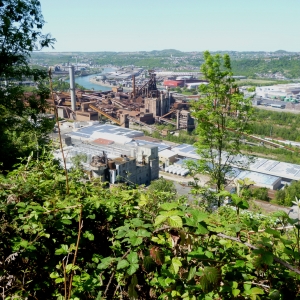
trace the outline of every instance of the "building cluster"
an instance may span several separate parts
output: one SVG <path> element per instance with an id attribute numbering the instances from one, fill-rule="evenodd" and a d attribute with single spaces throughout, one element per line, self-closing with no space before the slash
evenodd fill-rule
<path id="1" fill-rule="evenodd" d="M 82 163 L 83 167 L 90 177 L 94 178 L 98 178 L 103 182 L 109 182 L 111 185 L 119 182 L 125 182 L 131 184 L 148 184 L 159 177 L 159 158 L 158 151 L 169 147 L 164 144 L 155 144 L 143 139 L 143 132 L 106 124 L 97 124 L 93 124 L 82 128 L 77 128 L 67 134 L 64 139 L 66 144 L 64 150 L 68 168 L 72 167 L 73 158 L 80 155 L 85 157 Z M 57 150 L 54 154 L 58 159 L 62 160 L 61 151 Z"/>
<path id="2" fill-rule="evenodd" d="M 270 86 L 264 86 L 256 87 L 256 88 L 255 92 L 257 97 L 276 99 L 285 100 L 289 102 L 294 99 L 296 102 L 296 100 L 300 100 L 300 84 L 298 83 L 292 83 L 290 84 L 281 84 Z"/>
<path id="3" fill-rule="evenodd" d="M 132 83 L 133 87 L 131 92 L 124 92 L 122 87 L 114 86 L 111 91 L 100 92 L 75 90 L 74 75 L 74 67 L 70 74 L 70 78 L 71 84 L 70 93 L 56 93 L 55 98 L 56 105 L 59 117 L 81 121 L 88 121 L 99 120 L 99 116 L 107 118 L 122 127 L 129 128 L 129 122 L 138 124 L 149 127 L 156 122 L 165 122 L 173 125 L 178 129 L 194 130 L 194 120 L 191 116 L 189 110 L 189 104 L 186 100 L 174 97 L 169 90 L 161 91 L 157 89 L 156 82 L 156 76 L 153 72 L 150 78 L 146 83 L 141 86 L 135 84 L 135 76 L 132 76 Z M 49 105 L 54 103 L 49 99 Z M 155 127 L 151 127 L 155 130 Z"/>
<path id="4" fill-rule="evenodd" d="M 62 131 L 65 132 L 64 138 L 66 145 L 64 149 L 68 168 L 72 167 L 73 157 L 79 155 L 84 156 L 83 166 L 90 177 L 98 178 L 102 181 L 112 184 L 119 182 L 126 182 L 130 184 L 144 184 L 148 185 L 153 180 L 159 178 L 159 169 L 179 177 L 186 176 L 189 172 L 186 163 L 189 160 L 197 160 L 201 158 L 194 146 L 186 144 L 177 145 L 164 143 L 160 140 L 144 136 L 143 132 L 122 127 L 95 122 L 83 127 L 74 126 L 75 127 L 66 131 L 65 128 L 72 127 L 74 123 L 67 122 L 62 124 Z M 228 180 L 249 178 L 255 182 L 255 186 L 260 187 L 265 187 L 272 190 L 279 189 L 293 180 L 300 180 L 300 165 L 299 165 L 261 158 L 257 158 L 249 160 L 246 156 L 240 155 L 229 157 L 225 151 L 222 155 L 222 162 L 230 162 L 232 169 L 227 175 Z M 55 156 L 61 160 L 61 154 L 60 150 L 55 150 Z"/>

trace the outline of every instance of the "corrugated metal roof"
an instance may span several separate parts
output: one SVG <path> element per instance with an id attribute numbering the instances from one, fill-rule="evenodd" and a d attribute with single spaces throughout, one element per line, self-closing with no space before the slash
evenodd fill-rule
<path id="1" fill-rule="evenodd" d="M 244 168 L 256 172 L 288 179 L 293 180 L 300 180 L 300 165 L 282 162 L 274 160 L 270 160 L 263 158 L 254 158 L 253 157 L 254 161 L 249 161 L 246 156 L 240 155 L 236 155 L 238 156 L 233 157 L 230 164 L 234 167 L 240 167 L 244 163 L 249 165 Z M 172 148 L 172 151 L 176 152 L 180 156 L 198 159 L 200 159 L 200 155 L 196 153 L 196 149 L 194 146 L 187 144 L 183 144 L 176 147 Z M 223 163 L 227 157 L 226 152 L 222 156 Z"/>

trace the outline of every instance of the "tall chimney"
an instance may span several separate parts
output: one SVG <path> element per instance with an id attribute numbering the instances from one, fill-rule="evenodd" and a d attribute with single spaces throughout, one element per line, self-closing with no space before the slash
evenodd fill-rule
<path id="1" fill-rule="evenodd" d="M 179 129 L 180 127 L 180 120 L 179 122 L 180 118 L 180 112 L 178 109 L 176 112 L 176 118 L 177 116 L 176 121 L 176 129 Z"/>
<path id="2" fill-rule="evenodd" d="M 132 75 L 132 80 L 133 94 L 134 99 L 136 95 L 135 84 L 135 75 Z"/>
<path id="3" fill-rule="evenodd" d="M 160 106 L 161 109 L 160 116 L 162 116 L 164 115 L 163 104 L 164 100 L 164 96 L 163 91 L 161 91 L 160 98 L 160 103 L 161 101 Z"/>
<path id="4" fill-rule="evenodd" d="M 168 101 L 168 113 L 170 111 L 171 103 L 171 94 L 169 88 L 170 87 L 167 87 L 167 91 Z"/>
<path id="5" fill-rule="evenodd" d="M 75 84 L 75 75 L 74 66 L 69 66 L 69 71 L 70 83 L 70 87 L 71 103 L 71 107 L 74 112 L 76 111 L 76 101 Z"/>

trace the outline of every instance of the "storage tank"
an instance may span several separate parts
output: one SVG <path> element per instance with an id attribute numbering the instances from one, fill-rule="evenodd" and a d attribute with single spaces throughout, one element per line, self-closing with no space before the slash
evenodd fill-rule
<path id="1" fill-rule="evenodd" d="M 186 176 L 189 172 L 189 170 L 185 169 L 183 169 L 185 170 L 181 172 L 181 176 Z"/>
<path id="2" fill-rule="evenodd" d="M 170 173 L 174 170 L 174 166 L 170 166 L 168 169 L 169 174 Z"/>
<path id="3" fill-rule="evenodd" d="M 178 168 L 175 167 L 171 172 L 171 173 L 175 174 L 177 172 Z"/>
<path id="4" fill-rule="evenodd" d="M 181 174 L 183 170 L 183 168 L 179 168 L 176 173 L 178 174 L 176 175 L 181 175 Z"/>

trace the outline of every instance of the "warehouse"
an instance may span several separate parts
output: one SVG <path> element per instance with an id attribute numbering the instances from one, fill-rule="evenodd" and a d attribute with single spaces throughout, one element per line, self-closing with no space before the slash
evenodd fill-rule
<path id="1" fill-rule="evenodd" d="M 240 155 L 231 158 L 231 166 L 237 168 L 242 168 L 252 172 L 247 174 L 250 175 L 253 171 L 255 174 L 250 176 L 257 176 L 257 179 L 252 179 L 256 182 L 263 180 L 263 177 L 260 178 L 259 176 L 264 175 L 269 175 L 274 177 L 264 177 L 268 182 L 265 184 L 267 185 L 272 181 L 271 185 L 275 186 L 277 189 L 280 185 L 278 183 L 276 178 L 280 178 L 280 181 L 285 181 L 300 180 L 300 165 L 288 163 L 281 162 L 262 158 L 258 158 L 248 159 L 246 156 Z M 197 153 L 195 147 L 187 144 L 183 144 L 172 148 L 172 149 L 178 156 L 187 158 L 200 159 L 200 157 Z M 222 162 L 225 162 L 228 156 L 226 153 L 223 153 L 222 158 Z"/>

